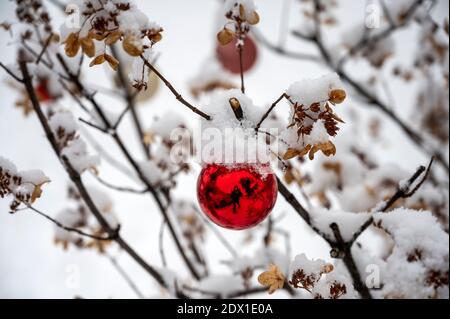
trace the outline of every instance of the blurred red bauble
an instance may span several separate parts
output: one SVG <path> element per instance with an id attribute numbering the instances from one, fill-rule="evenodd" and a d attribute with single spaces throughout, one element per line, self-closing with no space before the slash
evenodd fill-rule
<path id="1" fill-rule="evenodd" d="M 48 86 L 48 80 L 43 78 L 35 88 L 37 96 L 40 102 L 48 102 L 52 100 L 53 100 L 53 96 L 50 94 Z"/>
<path id="2" fill-rule="evenodd" d="M 240 69 L 239 54 L 238 50 L 236 46 L 237 40 L 232 40 L 228 45 L 222 45 L 218 44 L 216 50 L 217 56 L 219 61 L 225 69 L 229 71 L 234 74 L 240 74 Z M 252 68 L 255 64 L 257 60 L 258 54 L 258 50 L 256 45 L 252 38 L 248 37 L 244 39 L 244 44 L 242 53 L 243 67 L 243 71 L 246 72 Z"/>
<path id="3" fill-rule="evenodd" d="M 208 164 L 202 170 L 199 177 L 197 185 L 197 194 L 200 206 L 203 211 L 213 222 L 222 227 L 237 230 L 246 229 L 256 225 L 265 219 L 274 207 L 277 197 L 277 183 L 276 178 L 268 165 L 258 165 L 244 164 L 237 166 L 229 166 L 214 164 Z"/>

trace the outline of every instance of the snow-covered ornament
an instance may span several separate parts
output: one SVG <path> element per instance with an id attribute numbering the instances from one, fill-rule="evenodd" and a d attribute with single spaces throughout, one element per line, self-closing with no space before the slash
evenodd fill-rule
<path id="1" fill-rule="evenodd" d="M 225 45 L 218 44 L 216 50 L 216 54 L 219 61 L 223 68 L 230 72 L 234 74 L 240 74 L 240 68 L 239 51 L 237 48 L 237 39 L 234 39 L 229 43 Z M 243 72 L 246 72 L 253 68 L 257 61 L 258 55 L 258 48 L 255 42 L 252 38 L 247 36 L 243 42 L 242 51 L 242 66 Z"/>
<path id="2" fill-rule="evenodd" d="M 277 181 L 268 164 L 243 164 L 235 165 L 207 164 L 203 168 L 198 179 L 197 190 L 198 201 L 203 211 L 214 223 L 225 228 L 237 230 L 247 229 L 258 224 L 268 216 L 274 207 L 277 197 Z"/>

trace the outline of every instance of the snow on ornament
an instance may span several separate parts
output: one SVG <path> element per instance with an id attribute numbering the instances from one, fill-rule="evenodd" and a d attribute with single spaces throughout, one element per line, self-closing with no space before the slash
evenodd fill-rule
<path id="1" fill-rule="evenodd" d="M 229 43 L 225 45 L 218 44 L 216 50 L 217 57 L 223 68 L 230 72 L 234 74 L 240 74 L 240 70 L 239 51 L 237 48 L 237 41 L 239 41 L 235 39 Z M 243 72 L 247 72 L 256 64 L 258 56 L 258 49 L 254 40 L 250 37 L 246 37 L 243 42 L 242 53 L 242 66 Z"/>
<path id="2" fill-rule="evenodd" d="M 202 170 L 198 179 L 197 188 L 197 196 L 201 209 L 213 222 L 222 227 L 237 230 L 246 229 L 255 226 L 264 220 L 271 213 L 277 198 L 277 180 L 270 166 L 270 151 L 267 147 L 265 136 L 256 134 L 254 128 L 261 111 L 250 99 L 239 90 L 235 89 L 217 93 L 213 95 L 207 110 L 211 116 L 211 120 L 204 120 L 201 124 L 202 133 L 201 156 Z M 204 136 L 215 131 L 213 140 Z"/>
<path id="3" fill-rule="evenodd" d="M 258 224 L 268 216 L 274 207 L 277 197 L 277 181 L 275 176 L 267 164 L 246 164 L 231 166 L 216 164 L 208 164 L 203 167 L 198 180 L 197 189 L 197 195 L 200 206 L 205 214 L 214 222 L 220 226 L 231 229 L 240 230 L 249 228 Z"/>

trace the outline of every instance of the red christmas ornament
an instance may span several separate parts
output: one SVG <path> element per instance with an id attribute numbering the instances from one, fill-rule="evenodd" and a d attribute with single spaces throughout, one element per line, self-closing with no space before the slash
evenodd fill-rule
<path id="1" fill-rule="evenodd" d="M 48 86 L 48 80 L 43 78 L 35 88 L 37 96 L 40 102 L 48 102 L 52 101 L 54 97 L 50 94 Z"/>
<path id="2" fill-rule="evenodd" d="M 235 39 L 226 45 L 222 45 L 218 44 L 216 51 L 218 59 L 224 68 L 234 74 L 240 74 L 240 67 L 239 54 L 238 50 L 236 46 L 237 40 Z M 254 41 L 249 37 L 245 37 L 244 44 L 242 53 L 243 67 L 243 71 L 246 72 L 252 68 L 256 62 L 258 54 L 257 46 Z"/>
<path id="3" fill-rule="evenodd" d="M 202 170 L 199 177 L 197 185 L 197 194 L 200 206 L 205 214 L 214 222 L 220 226 L 231 229 L 239 230 L 249 228 L 256 225 L 266 218 L 273 208 L 275 204 L 277 196 L 277 182 L 275 177 L 268 165 L 256 165 L 246 164 L 235 166 L 227 166 L 215 164 L 208 164 Z"/>

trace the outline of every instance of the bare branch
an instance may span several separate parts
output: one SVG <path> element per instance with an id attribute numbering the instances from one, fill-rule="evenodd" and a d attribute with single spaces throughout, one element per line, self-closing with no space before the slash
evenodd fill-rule
<path id="1" fill-rule="evenodd" d="M 69 232 L 72 232 L 84 237 L 101 241 L 110 241 L 114 240 L 118 237 L 120 229 L 120 225 L 117 227 L 114 234 L 106 236 L 98 236 L 87 233 L 77 228 L 69 227 L 64 225 L 55 219 L 51 217 L 43 212 L 28 204 L 24 202 L 23 202 L 29 210 L 30 210 L 45 218 L 55 224 L 56 226 Z"/>
<path id="2" fill-rule="evenodd" d="M 125 251 L 161 285 L 167 288 L 167 284 L 161 275 L 151 266 L 140 257 L 128 244 L 121 236 L 117 234 L 115 229 L 112 228 L 95 205 L 93 200 L 86 189 L 79 174 L 72 166 L 68 159 L 61 155 L 56 138 L 53 133 L 42 110 L 34 90 L 28 68 L 27 63 L 23 58 L 23 52 L 21 52 L 19 59 L 19 63 L 22 74 L 24 80 L 24 84 L 37 116 L 55 153 L 62 163 L 66 170 L 71 180 L 75 185 L 80 195 L 105 232 L 111 236 L 116 236 L 114 239 L 124 251 Z"/>
<path id="3" fill-rule="evenodd" d="M 255 128 L 255 131 L 258 131 L 260 128 L 262 124 L 267 118 L 273 110 L 283 98 L 287 98 L 289 97 L 285 94 L 287 93 L 283 93 L 270 107 L 262 117 L 260 121 L 258 123 Z"/>
<path id="4" fill-rule="evenodd" d="M 382 206 L 377 209 L 377 212 L 387 212 L 394 204 L 398 200 L 402 198 L 407 198 L 412 196 L 423 184 L 429 175 L 434 159 L 432 158 L 427 168 L 420 166 L 412 176 L 408 179 L 407 184 L 410 187 L 399 187 L 394 195 L 385 202 Z M 373 217 L 370 217 L 360 228 L 353 236 L 352 239 L 347 244 L 352 245 L 366 229 L 372 225 L 373 221 Z M 422 179 L 419 182 L 414 188 L 413 190 L 408 189 L 423 175 Z"/>
<path id="5" fill-rule="evenodd" d="M 138 298 L 143 299 L 145 298 L 144 294 L 140 291 L 136 284 L 135 284 L 131 278 L 120 265 L 114 257 L 106 253 L 106 256 L 113 266 L 126 282 L 136 295 Z"/>
<path id="6" fill-rule="evenodd" d="M 146 66 L 159 77 L 172 93 L 178 101 L 179 101 L 186 106 L 192 111 L 207 120 L 211 120 L 211 116 L 203 112 L 185 100 L 165 77 L 142 55 L 141 54 L 141 58 Z"/>
<path id="7" fill-rule="evenodd" d="M 363 282 L 361 276 L 351 252 L 351 246 L 348 246 L 343 239 L 342 235 L 338 226 L 336 223 L 332 223 L 330 226 L 333 232 L 336 242 L 331 254 L 336 253 L 335 258 L 342 258 L 345 265 L 351 276 L 355 289 L 360 293 L 362 298 L 367 299 L 373 299 L 368 288 Z"/>
<path id="8" fill-rule="evenodd" d="M 13 72 L 2 63 L 0 61 L 0 67 L 6 71 L 14 80 L 20 83 L 23 83 L 23 79 L 19 78 L 18 76 L 13 73 L 15 72 Z"/>

